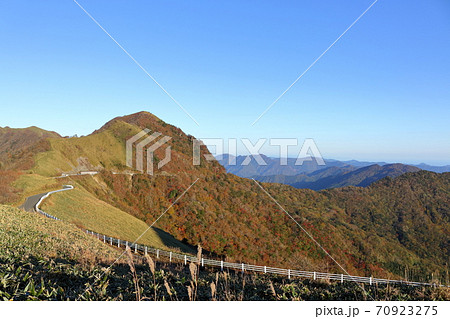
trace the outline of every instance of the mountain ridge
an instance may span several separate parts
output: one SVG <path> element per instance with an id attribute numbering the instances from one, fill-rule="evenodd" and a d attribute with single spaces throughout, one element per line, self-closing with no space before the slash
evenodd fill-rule
<path id="1" fill-rule="evenodd" d="M 262 182 L 275 182 L 290 185 L 296 188 L 306 188 L 314 190 L 321 190 L 325 189 L 352 186 L 365 187 L 385 177 L 395 177 L 408 172 L 416 172 L 421 170 L 417 167 L 398 163 L 394 164 L 386 164 L 382 166 L 375 164 L 358 168 L 348 167 L 330 167 L 307 174 L 303 174 L 292 176 L 277 175 L 273 176 L 253 176 L 252 178 Z"/>
<path id="2" fill-rule="evenodd" d="M 192 245 L 200 244 L 207 250 L 228 260 L 251 262 L 284 267 L 318 271 L 336 269 L 336 265 L 308 237 L 253 181 L 230 174 L 216 161 L 202 161 L 197 167 L 192 164 L 192 147 L 193 137 L 147 113 L 140 113 L 114 119 L 98 130 L 88 136 L 71 138 L 49 137 L 46 141 L 49 147 L 34 154 L 34 166 L 24 171 L 19 179 L 40 177 L 48 179 L 68 170 L 76 169 L 80 159 L 99 170 L 96 176 L 71 176 L 59 178 L 58 183 L 67 183 L 74 181 L 96 198 L 144 221 L 149 225 L 158 219 L 158 227 L 180 240 Z M 340 264 L 353 274 L 398 278 L 403 276 L 406 267 L 419 279 L 424 280 L 433 272 L 445 274 L 448 252 L 441 249 L 447 244 L 445 234 L 448 230 L 448 208 L 446 202 L 449 191 L 449 174 L 436 175 L 430 172 L 403 173 L 398 179 L 378 181 L 367 188 L 349 187 L 320 192 L 304 189 L 296 189 L 287 185 L 262 183 L 262 187 L 282 205 L 300 223 L 312 234 L 331 255 L 339 257 Z M 172 161 L 164 167 L 165 173 L 159 172 L 152 176 L 134 171 L 125 165 L 125 141 L 145 127 L 173 138 L 166 144 L 172 148 Z M 155 162 L 164 158 L 166 152 L 162 149 L 155 152 Z M 429 197 L 422 198 L 413 185 L 419 185 Z M 421 230 L 408 237 L 405 226 Z M 201 146 L 202 155 L 211 155 L 205 146 Z M 355 205 L 359 218 L 352 216 Z M 390 186 L 398 196 L 389 195 Z M 423 253 L 425 245 L 432 256 Z M 404 197 L 406 201 L 399 201 L 399 193 Z M 162 219 L 157 218 L 170 207 Z M 380 197 L 383 193 L 388 200 L 384 201 Z M 117 173 L 132 171 L 131 175 Z M 196 185 L 184 193 L 197 180 Z M 406 196 L 410 196 L 414 208 Z M 419 223 L 420 218 L 427 221 Z"/>
<path id="3" fill-rule="evenodd" d="M 216 158 L 227 170 L 227 172 L 232 173 L 241 177 L 263 176 L 278 175 L 284 175 L 289 176 L 294 175 L 298 175 L 302 173 L 310 173 L 328 167 L 353 167 L 358 168 L 370 166 L 376 164 L 382 166 L 396 163 L 359 161 L 357 160 L 347 160 L 323 159 L 326 165 L 324 166 L 318 165 L 317 159 L 311 158 L 305 159 L 301 166 L 295 164 L 297 158 L 287 158 L 287 165 L 280 165 L 281 158 L 271 157 L 263 154 L 259 154 L 268 165 L 259 165 L 254 159 L 254 155 L 240 155 L 236 156 L 224 153 L 216 156 Z M 419 164 L 397 163 L 435 172 L 439 173 L 450 172 L 450 165 L 438 166 L 434 166 L 423 163 Z M 242 163 L 248 156 L 252 159 L 248 165 L 242 165 Z M 283 174 L 277 174 L 277 171 L 281 171 Z"/>

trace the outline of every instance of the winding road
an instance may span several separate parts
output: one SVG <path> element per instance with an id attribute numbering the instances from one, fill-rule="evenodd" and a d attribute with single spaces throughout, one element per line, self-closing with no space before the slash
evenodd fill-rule
<path id="1" fill-rule="evenodd" d="M 71 185 L 64 185 L 62 189 L 54 191 L 39 194 L 28 197 L 25 201 L 19 208 L 29 212 L 36 212 L 36 213 L 40 212 L 39 210 L 39 206 L 43 200 L 49 196 L 51 194 L 63 191 L 71 190 L 75 188 Z"/>

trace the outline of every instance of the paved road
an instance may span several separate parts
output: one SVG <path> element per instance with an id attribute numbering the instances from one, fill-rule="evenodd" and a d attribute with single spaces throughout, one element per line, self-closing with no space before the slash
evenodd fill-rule
<path id="1" fill-rule="evenodd" d="M 42 197 L 54 193 L 68 190 L 73 189 L 73 186 L 69 185 L 64 185 L 62 189 L 60 190 L 49 192 L 39 194 L 31 196 L 26 199 L 25 203 L 20 206 L 19 208 L 29 212 L 37 212 L 36 209 L 36 205 L 38 204 Z"/>
<path id="2" fill-rule="evenodd" d="M 26 199 L 25 203 L 20 206 L 19 208 L 29 212 L 37 212 L 35 208 L 36 205 L 40 200 L 43 196 L 47 195 L 47 193 L 41 193 L 43 194 L 39 194 L 31 196 Z"/>

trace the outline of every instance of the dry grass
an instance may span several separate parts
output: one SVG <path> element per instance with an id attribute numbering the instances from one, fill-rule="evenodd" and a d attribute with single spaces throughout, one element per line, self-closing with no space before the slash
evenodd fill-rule
<path id="1" fill-rule="evenodd" d="M 54 258 L 61 258 L 69 260 L 73 260 L 85 265 L 94 265 L 100 263 L 110 263 L 118 257 L 118 251 L 89 236 L 74 226 L 64 222 L 52 220 L 41 216 L 35 213 L 30 213 L 8 206 L 0 205 L 0 245 L 5 253 L 10 251 L 18 255 L 25 256 L 38 256 Z"/>
<path id="2" fill-rule="evenodd" d="M 118 256 L 120 252 L 85 234 L 72 225 L 48 219 L 7 206 L 0 206 L 0 278 L 10 278 L 0 285 L 0 299 L 15 300 L 107 300 L 363 300 L 365 297 L 357 284 L 291 279 L 281 276 L 235 272 L 221 272 L 216 269 L 206 267 L 199 270 L 197 263 L 186 266 L 181 263 L 168 263 L 161 260 L 156 264 L 150 256 L 146 255 L 147 266 L 139 262 L 140 258 L 127 250 L 127 264 L 117 263 L 106 274 L 103 267 L 98 267 L 98 263 L 109 263 Z M 370 293 L 376 300 L 450 300 L 449 289 L 426 287 L 392 286 L 366 286 Z"/>
<path id="3" fill-rule="evenodd" d="M 191 278 L 190 282 L 190 286 L 187 287 L 189 298 L 191 300 L 197 300 L 198 288 L 198 281 L 200 270 L 200 266 L 202 255 L 202 249 L 200 245 L 198 245 L 197 252 L 197 263 L 189 263 L 189 270 Z"/>
<path id="4" fill-rule="evenodd" d="M 134 263 L 134 257 L 129 246 L 127 246 L 126 249 L 127 262 L 130 268 L 131 274 L 132 272 L 134 286 L 136 297 L 136 301 L 140 301 L 141 299 L 141 294 L 138 276 L 137 277 L 136 269 Z"/>
<path id="5" fill-rule="evenodd" d="M 157 289 L 156 280 L 155 263 L 149 254 L 145 254 L 145 257 L 149 267 L 151 273 L 153 278 L 153 282 L 154 298 L 155 302 L 157 299 Z"/>

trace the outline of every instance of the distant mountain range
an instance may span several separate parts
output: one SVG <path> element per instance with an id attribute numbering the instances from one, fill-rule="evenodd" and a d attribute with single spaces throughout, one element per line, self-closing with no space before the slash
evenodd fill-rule
<path id="1" fill-rule="evenodd" d="M 440 166 L 431 166 L 427 164 L 423 163 L 421 163 L 417 165 L 413 165 L 423 170 L 432 171 L 432 172 L 441 173 L 450 172 L 450 165 Z"/>
<path id="2" fill-rule="evenodd" d="M 364 187 L 387 176 L 392 177 L 396 177 L 408 172 L 416 172 L 421 170 L 417 167 L 400 164 L 389 164 L 382 166 L 376 164 L 369 166 L 359 168 L 353 171 L 353 167 L 330 167 L 307 174 L 303 174 L 292 176 L 279 175 L 265 176 L 253 176 L 254 179 L 264 182 L 281 183 L 290 185 L 297 188 L 308 188 L 314 190 L 320 190 L 324 189 L 348 186 L 359 186 Z"/>
<path id="3" fill-rule="evenodd" d="M 395 177 L 408 172 L 416 172 L 422 170 L 426 170 L 439 173 L 450 172 L 450 165 L 444 166 L 431 166 L 423 163 L 418 165 L 394 164 L 389 164 L 385 162 L 362 162 L 354 160 L 346 161 L 341 161 L 330 159 L 324 159 L 326 165 L 318 165 L 316 159 L 304 161 L 302 165 L 295 165 L 296 158 L 287 158 L 287 165 L 282 165 L 280 158 L 273 158 L 262 155 L 259 161 L 263 161 L 268 165 L 260 165 L 254 155 L 250 156 L 252 160 L 246 165 L 244 162 L 247 156 L 239 156 L 235 157 L 229 154 L 223 154 L 216 159 L 226 168 L 227 172 L 241 177 L 252 178 L 261 182 L 280 183 L 290 185 L 297 188 L 305 188 L 316 190 L 348 186 L 359 186 L 364 187 L 385 177 Z"/>

